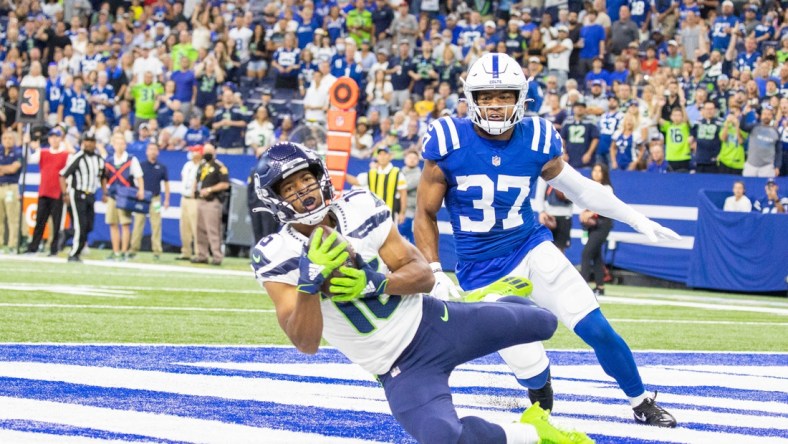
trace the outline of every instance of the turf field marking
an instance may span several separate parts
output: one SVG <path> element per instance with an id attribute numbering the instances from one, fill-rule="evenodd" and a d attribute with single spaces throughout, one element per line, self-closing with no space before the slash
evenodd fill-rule
<path id="1" fill-rule="evenodd" d="M 603 296 L 599 298 L 599 302 L 604 305 L 605 303 L 612 304 L 635 305 L 666 306 L 696 308 L 712 310 L 748 312 L 764 313 L 778 315 L 788 315 L 788 308 L 785 309 L 773 307 L 764 307 L 744 306 L 713 303 L 684 302 L 680 301 L 643 299 L 611 296 Z"/>
<path id="2" fill-rule="evenodd" d="M 38 292 L 55 293 L 79 296 L 130 299 L 136 298 L 135 293 L 124 287 L 118 287 L 114 288 L 83 285 L 45 284 L 11 283 L 0 283 L 0 290 L 16 291 L 21 292 Z"/>
<path id="3" fill-rule="evenodd" d="M 680 324 L 717 325 L 745 325 L 768 326 L 776 326 L 783 327 L 788 326 L 788 323 L 774 322 L 762 322 L 740 321 L 714 321 L 692 320 L 679 320 L 657 319 L 628 319 L 608 318 L 608 320 L 612 322 L 631 323 L 657 323 Z"/>
<path id="4" fill-rule="evenodd" d="M 253 277 L 251 268 L 247 271 L 219 269 L 220 268 L 210 268 L 199 266 L 189 266 L 154 264 L 150 264 L 127 262 L 117 262 L 102 260 L 83 260 L 83 264 L 70 264 L 76 266 L 69 271 L 73 273 L 77 266 L 82 267 L 85 265 L 112 268 L 129 269 L 167 273 L 171 272 L 210 275 Z M 55 258 L 32 256 L 0 256 L 0 260 L 9 261 L 40 262 L 64 265 L 68 265 L 64 258 Z M 89 268 L 84 267 L 85 271 Z"/>
<path id="5" fill-rule="evenodd" d="M 116 410 L 56 402 L 0 397 L 0 417 L 40 421 L 86 428 L 97 428 L 117 433 L 138 434 L 142 431 L 145 435 L 157 438 L 178 441 L 226 444 L 229 440 L 233 442 L 246 443 L 260 442 L 261 437 L 265 437 L 265 443 L 319 442 L 324 443 L 367 443 L 373 441 L 331 437 L 320 435 L 247 426 L 216 421 L 123 410 Z"/>
<path id="6" fill-rule="evenodd" d="M 664 299 L 680 301 L 700 302 L 709 303 L 721 303 L 739 305 L 772 306 L 788 308 L 788 302 L 778 301 L 772 299 L 768 297 L 748 296 L 743 296 L 755 299 L 744 299 L 728 298 L 700 295 L 671 294 L 642 292 L 619 289 L 613 289 L 617 294 L 611 295 L 616 297 L 618 293 L 623 293 L 621 297 L 640 297 L 650 299 Z M 602 296 L 603 299 L 607 296 Z"/>
<path id="7" fill-rule="evenodd" d="M 143 306 L 103 305 L 77 304 L 37 304 L 15 303 L 0 303 L 0 307 L 31 308 L 53 308 L 76 309 L 95 309 L 118 310 L 164 311 L 206 312 L 221 312 L 244 313 L 275 313 L 274 309 L 253 309 L 231 308 L 188 307 Z"/>

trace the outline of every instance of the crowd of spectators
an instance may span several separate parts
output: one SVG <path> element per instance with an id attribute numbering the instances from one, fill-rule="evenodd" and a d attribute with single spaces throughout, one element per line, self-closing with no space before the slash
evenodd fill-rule
<path id="1" fill-rule="evenodd" d="M 219 154 L 253 154 L 277 141 L 292 139 L 299 128 L 326 129 L 329 89 L 340 76 L 348 76 L 359 85 L 358 124 L 352 142 L 352 156 L 372 159 L 383 147 L 398 161 L 410 150 L 419 151 L 421 138 L 432 120 L 446 116 L 465 117 L 468 109 L 462 94 L 462 78 L 470 65 L 487 51 L 505 52 L 518 60 L 529 79 L 527 113 L 546 117 L 564 134 L 566 160 L 579 169 L 601 163 L 613 169 L 670 172 L 728 173 L 767 177 L 786 174 L 788 167 L 788 11 L 775 0 L 550 0 L 473 0 L 238 0 L 233 2 L 198 0 L 0 0 L 0 125 L 21 143 L 23 130 L 15 111 L 20 85 L 45 88 L 47 125 L 61 127 L 66 140 L 78 147 L 80 134 L 93 133 L 102 156 L 112 154 L 111 136 L 121 133 L 131 154 L 144 160 L 150 143 L 162 151 L 181 151 L 211 143 Z"/>
<path id="2" fill-rule="evenodd" d="M 340 76 L 349 76 L 360 86 L 359 121 L 352 154 L 370 158 L 381 143 L 391 148 L 395 160 L 410 148 L 418 148 L 420 137 L 434 118 L 466 115 L 461 79 L 468 66 L 486 51 L 506 52 L 520 61 L 530 82 L 528 112 L 546 117 L 558 127 L 576 126 L 565 134 L 568 162 L 583 167 L 599 161 L 615 169 L 741 173 L 766 177 L 785 172 L 783 132 L 788 115 L 788 27 L 780 1 L 601 0 L 515 1 L 468 0 L 307 0 L 212 2 L 201 0 L 90 0 L 0 2 L 2 37 L 0 80 L 0 121 L 5 129 L 21 130 L 13 111 L 20 84 L 46 87 L 48 123 L 63 125 L 66 133 L 95 132 L 100 150 L 108 147 L 111 133 L 123 132 L 131 153 L 143 156 L 149 140 L 158 144 L 160 150 L 182 150 L 211 141 L 219 154 L 253 154 L 254 147 L 290 137 L 299 125 L 325 126 L 329 88 Z M 663 160 L 651 153 L 662 148 Z"/>

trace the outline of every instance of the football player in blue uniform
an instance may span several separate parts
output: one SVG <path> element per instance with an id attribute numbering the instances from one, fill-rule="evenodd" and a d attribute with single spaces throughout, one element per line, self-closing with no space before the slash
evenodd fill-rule
<path id="1" fill-rule="evenodd" d="M 593 443 L 584 433 L 560 431 L 547 422 L 547 413 L 537 405 L 530 407 L 517 422 L 498 425 L 474 416 L 459 418 L 452 402 L 448 381 L 450 373 L 457 365 L 507 346 L 548 339 L 558 324 L 555 316 L 520 297 L 512 296 L 499 303 L 466 304 L 442 301 L 424 294 L 433 288 L 434 277 L 426 261 L 416 248 L 401 237 L 386 205 L 367 189 L 352 190 L 336 200 L 329 174 L 322 160 L 302 145 L 284 142 L 274 145 L 260 157 L 254 175 L 255 190 L 263 205 L 284 224 L 279 231 L 260 240 L 252 252 L 252 269 L 274 303 L 279 324 L 295 346 L 304 353 L 315 354 L 323 337 L 351 360 L 376 376 L 383 387 L 393 415 L 406 431 L 422 443 Z M 345 243 L 335 245 L 337 231 L 353 246 L 349 251 Z M 331 226 L 336 231 L 324 239 L 320 225 Z M 345 266 L 350 253 L 355 254 L 354 266 Z M 330 295 L 323 292 L 325 280 L 329 279 Z M 332 276 L 337 268 L 341 276 Z"/>
<path id="2" fill-rule="evenodd" d="M 680 238 L 676 233 L 650 220 L 621 201 L 600 185 L 584 177 L 562 160 L 563 144 L 559 134 L 547 120 L 524 116 L 525 94 L 529 85 L 518 63 L 505 54 L 491 53 L 479 58 L 469 69 L 464 88 L 470 119 L 443 118 L 433 121 L 423 139 L 424 170 L 419 187 L 414 229 L 417 246 L 431 263 L 437 282 L 432 295 L 446 298 L 460 297 L 451 280 L 442 272 L 439 260 L 437 214 L 445 200 L 455 239 L 458 261 L 456 275 L 463 290 L 477 290 L 509 276 L 527 278 L 533 282 L 532 301 L 548 310 L 593 348 L 605 372 L 616 380 L 629 399 L 637 422 L 675 428 L 676 420 L 654 401 L 655 396 L 646 392 L 630 349 L 604 317 L 590 288 L 575 268 L 553 244 L 550 230 L 537 224 L 528 197 L 539 175 L 578 206 L 627 223 L 653 241 Z M 500 351 L 521 384 L 529 389 L 529 399 L 548 406 L 553 403 L 548 360 L 541 343 L 531 343 Z"/>

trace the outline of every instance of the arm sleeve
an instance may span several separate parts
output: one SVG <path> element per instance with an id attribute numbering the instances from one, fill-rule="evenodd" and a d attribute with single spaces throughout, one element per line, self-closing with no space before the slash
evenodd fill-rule
<path id="1" fill-rule="evenodd" d="M 580 207 L 588 209 L 603 216 L 615 219 L 633 225 L 647 217 L 638 212 L 615 196 L 611 191 L 600 184 L 584 177 L 568 164 L 564 164 L 561 172 L 547 183 L 565 194 L 567 198 Z"/>

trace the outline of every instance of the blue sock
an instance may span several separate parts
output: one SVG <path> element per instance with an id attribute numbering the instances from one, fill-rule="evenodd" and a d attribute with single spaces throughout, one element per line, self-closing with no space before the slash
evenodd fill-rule
<path id="1" fill-rule="evenodd" d="M 598 307 L 580 321 L 574 328 L 575 333 L 594 349 L 596 355 L 605 373 L 614 378 L 628 397 L 640 396 L 645 390 L 631 351 L 626 343 L 613 329 Z"/>
<path id="2" fill-rule="evenodd" d="M 546 384 L 548 377 L 550 373 L 550 369 L 549 365 L 544 371 L 537 375 L 529 378 L 523 379 L 517 378 L 518 383 L 526 388 L 535 390 L 540 389 Z"/>

